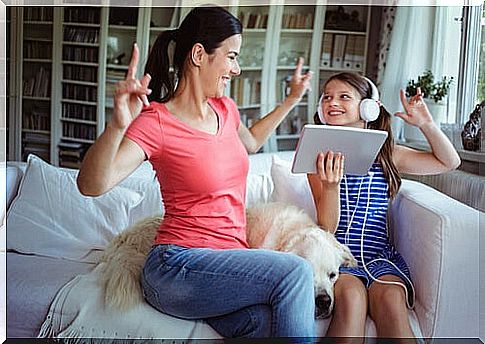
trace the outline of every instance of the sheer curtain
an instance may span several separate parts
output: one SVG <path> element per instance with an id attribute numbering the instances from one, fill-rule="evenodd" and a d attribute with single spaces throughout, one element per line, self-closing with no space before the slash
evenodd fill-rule
<path id="1" fill-rule="evenodd" d="M 457 80 L 459 63 L 460 35 L 459 22 L 454 19 L 461 15 L 461 7 L 421 7 L 401 6 L 396 8 L 394 24 L 390 39 L 389 47 L 385 67 L 381 68 L 378 76 L 381 99 L 387 110 L 391 113 L 402 111 L 402 107 L 399 96 L 399 90 L 406 87 L 408 80 L 415 79 L 426 70 L 431 70 L 438 79 L 443 75 L 452 76 Z M 393 130 L 395 139 L 403 140 L 403 120 L 393 117 Z M 450 96 L 450 104 L 453 105 L 454 99 Z M 451 91 L 452 95 L 456 85 L 456 81 Z M 450 113 L 455 117 L 451 106 Z"/>

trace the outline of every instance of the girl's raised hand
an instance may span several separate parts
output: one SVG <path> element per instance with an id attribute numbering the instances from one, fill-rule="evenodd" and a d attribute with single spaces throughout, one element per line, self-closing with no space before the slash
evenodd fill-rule
<path id="1" fill-rule="evenodd" d="M 295 70 L 291 78 L 289 86 L 291 90 L 288 97 L 294 99 L 298 101 L 303 97 L 307 90 L 311 91 L 311 86 L 310 82 L 313 72 L 309 71 L 302 75 L 302 72 L 304 60 L 302 57 L 299 57 L 297 63 Z"/>
<path id="2" fill-rule="evenodd" d="M 114 108 L 111 125 L 118 129 L 125 130 L 133 120 L 140 112 L 143 105 L 148 106 L 149 104 L 147 97 L 151 92 L 151 91 L 148 87 L 151 77 L 147 74 L 140 80 L 136 79 L 137 66 L 139 61 L 139 51 L 136 42 L 133 46 L 132 56 L 128 68 L 127 74 L 125 79 L 117 83 L 117 84 L 114 96 Z"/>
<path id="3" fill-rule="evenodd" d="M 423 95 L 419 86 L 417 89 L 417 95 L 410 97 L 409 102 L 407 99 L 405 93 L 403 89 L 400 90 L 400 98 L 404 108 L 405 112 L 399 112 L 394 115 L 403 119 L 407 123 L 415 126 L 419 128 L 425 125 L 433 122 L 432 117 L 423 99 Z"/>
<path id="4" fill-rule="evenodd" d="M 344 156 L 340 153 L 336 153 L 336 155 L 333 151 L 329 151 L 326 153 L 319 153 L 317 157 L 317 173 L 322 183 L 331 186 L 338 186 L 343 177 L 344 171 Z"/>

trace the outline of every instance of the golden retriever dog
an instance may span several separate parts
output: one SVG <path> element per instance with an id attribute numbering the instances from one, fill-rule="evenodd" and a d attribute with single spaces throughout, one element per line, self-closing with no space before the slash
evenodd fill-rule
<path id="1" fill-rule="evenodd" d="M 354 258 L 346 246 L 340 244 L 333 235 L 319 228 L 306 213 L 296 207 L 280 203 L 269 203 L 247 209 L 247 236 L 250 247 L 268 249 L 294 253 L 308 260 L 313 265 L 316 302 L 316 317 L 324 317 L 330 315 L 333 308 L 333 286 L 338 277 L 340 265 L 352 265 L 356 263 Z M 105 250 L 99 262 L 99 270 L 98 281 L 104 293 L 105 305 L 122 310 L 128 310 L 143 300 L 139 281 L 145 259 L 153 243 L 156 232 L 163 218 L 161 214 L 143 219 L 122 232 L 113 239 Z"/>
<path id="2" fill-rule="evenodd" d="M 314 274 L 314 281 L 316 313 L 317 318 L 329 317 L 333 309 L 334 301 L 333 287 L 339 276 L 339 269 L 340 265 L 356 267 L 357 263 L 347 246 L 341 244 L 335 239 L 334 235 L 322 229 L 302 210 L 294 206 L 282 203 L 275 202 L 255 206 L 247 210 L 247 240 L 250 247 L 274 250 L 293 253 L 309 261 L 313 268 Z"/>

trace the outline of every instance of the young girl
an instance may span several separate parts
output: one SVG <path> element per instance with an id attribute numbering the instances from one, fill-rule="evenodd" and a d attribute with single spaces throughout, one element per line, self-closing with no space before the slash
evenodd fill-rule
<path id="1" fill-rule="evenodd" d="M 391 128 L 391 116 L 378 101 L 378 91 L 371 81 L 355 73 L 340 73 L 327 80 L 315 119 L 317 123 L 383 130 L 388 131 L 388 137 L 368 174 L 364 176 L 344 175 L 344 157 L 339 153 L 330 152 L 320 153 L 317 159 L 317 173 L 307 175 L 317 211 L 317 221 L 320 226 L 333 233 L 340 242 L 348 245 L 360 265 L 355 268 L 341 268 L 339 278 L 335 286 L 335 305 L 333 317 L 326 336 L 343 337 L 341 342 L 351 341 L 350 337 L 364 337 L 365 322 L 368 312 L 375 323 L 378 337 L 408 338 L 413 336 L 408 317 L 407 307 L 413 307 L 414 292 L 408 268 L 405 262 L 389 241 L 387 230 L 387 217 L 388 201 L 393 199 L 398 192 L 401 182 L 400 173 L 419 174 L 436 174 L 456 168 L 460 163 L 459 156 L 450 142 L 434 122 L 423 100 L 423 95 L 419 89 L 417 95 L 407 100 L 402 89 L 400 95 L 405 112 L 395 114 L 407 123 L 421 129 L 431 148 L 431 152 L 418 151 L 394 144 Z M 374 103 L 376 119 L 367 122 L 362 119 L 368 117 L 369 106 L 361 106 L 362 100 Z"/>

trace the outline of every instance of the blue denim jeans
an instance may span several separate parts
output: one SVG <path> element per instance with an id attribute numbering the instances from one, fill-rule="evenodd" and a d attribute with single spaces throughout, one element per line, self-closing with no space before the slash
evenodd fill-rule
<path id="1" fill-rule="evenodd" d="M 310 264 L 305 260 L 293 254 L 266 250 L 242 249 L 217 250 L 205 248 L 186 248 L 174 245 L 158 245 L 152 249 L 148 255 L 142 274 L 141 282 L 145 298 L 149 304 L 161 312 L 184 319 L 203 319 L 223 337 L 233 338 L 292 337 L 294 342 L 306 341 L 315 336 L 313 272 Z"/>

